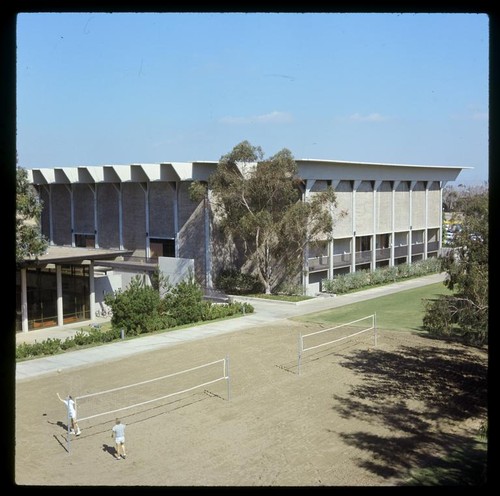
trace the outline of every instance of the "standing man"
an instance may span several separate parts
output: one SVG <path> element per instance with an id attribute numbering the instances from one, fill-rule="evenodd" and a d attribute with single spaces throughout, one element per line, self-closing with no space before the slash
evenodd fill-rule
<path id="1" fill-rule="evenodd" d="M 120 419 L 118 417 L 115 422 L 116 422 L 112 429 L 111 437 L 115 439 L 115 459 L 120 460 L 120 456 L 124 459 L 126 458 L 125 445 L 125 424 L 121 423 Z"/>
<path id="2" fill-rule="evenodd" d="M 60 397 L 59 393 L 57 393 L 59 400 L 65 404 L 67 408 L 68 414 L 71 424 L 71 428 L 70 433 L 74 435 L 76 430 L 76 436 L 80 436 L 81 432 L 77 423 L 77 419 L 76 406 L 74 401 L 71 395 L 68 395 L 68 399 L 64 399 Z"/>

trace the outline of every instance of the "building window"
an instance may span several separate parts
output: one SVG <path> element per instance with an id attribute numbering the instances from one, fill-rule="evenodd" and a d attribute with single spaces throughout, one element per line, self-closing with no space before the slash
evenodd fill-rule
<path id="1" fill-rule="evenodd" d="M 75 247 L 91 248 L 95 248 L 95 235 L 93 234 L 75 234 Z"/>
<path id="2" fill-rule="evenodd" d="M 385 249 L 390 247 L 390 234 L 386 233 L 378 235 L 377 236 L 377 249 Z"/>
<path id="3" fill-rule="evenodd" d="M 150 238 L 150 250 L 151 258 L 166 257 L 171 257 L 175 258 L 175 239 L 164 239 Z"/>
<path id="4" fill-rule="evenodd" d="M 360 252 L 369 251 L 371 250 L 371 241 L 372 237 L 370 236 L 360 236 L 356 238 L 356 252 Z"/>

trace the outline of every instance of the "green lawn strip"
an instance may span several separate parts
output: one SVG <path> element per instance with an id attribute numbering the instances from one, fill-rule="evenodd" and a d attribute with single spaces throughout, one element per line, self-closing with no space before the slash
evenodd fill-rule
<path id="1" fill-rule="evenodd" d="M 425 313 L 423 299 L 432 299 L 444 294 L 452 294 L 442 283 L 437 283 L 419 288 L 407 290 L 361 302 L 351 304 L 326 311 L 294 317 L 295 321 L 319 323 L 328 326 L 336 325 L 353 321 L 376 313 L 377 319 L 377 326 L 384 329 L 406 331 L 422 331 L 422 320 Z M 446 456 L 434 460 L 431 466 L 411 470 L 409 477 L 402 485 L 407 486 L 464 486 L 485 485 L 485 471 L 487 456 L 487 443 L 483 441 L 472 440 L 462 446 L 456 447 Z"/>
<path id="2" fill-rule="evenodd" d="M 310 296 L 296 295 L 285 295 L 265 294 L 259 293 L 261 294 L 255 294 L 243 295 L 253 298 L 282 301 L 293 302 L 298 302 L 312 299 L 314 298 Z"/>
<path id="3" fill-rule="evenodd" d="M 452 294 L 441 282 L 418 288 L 402 291 L 396 293 L 351 304 L 322 312 L 295 317 L 292 319 L 298 321 L 319 323 L 325 325 L 331 325 L 347 323 L 376 313 L 377 328 L 411 331 L 421 331 L 422 319 L 425 312 L 423 300 L 436 298 L 440 294 Z"/>

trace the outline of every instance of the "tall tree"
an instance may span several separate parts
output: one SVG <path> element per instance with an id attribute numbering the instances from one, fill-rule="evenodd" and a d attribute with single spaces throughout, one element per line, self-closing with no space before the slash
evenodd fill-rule
<path id="1" fill-rule="evenodd" d="M 215 216 L 227 239 L 241 246 L 248 271 L 255 273 L 264 286 L 266 293 L 270 293 L 280 284 L 300 273 L 305 246 L 317 240 L 326 238 L 332 234 L 333 226 L 332 210 L 336 203 L 335 193 L 331 187 L 320 193 L 315 193 L 308 202 L 301 201 L 301 189 L 304 183 L 298 176 L 297 165 L 289 149 L 284 149 L 266 160 L 261 148 L 253 146 L 247 141 L 243 141 L 234 147 L 232 151 L 221 157 L 216 171 L 209 179 L 208 184 Z M 199 191 L 199 185 L 193 185 L 192 192 Z"/>
<path id="2" fill-rule="evenodd" d="M 42 235 L 39 224 L 39 220 L 42 210 L 42 204 L 37 195 L 33 187 L 29 184 L 26 170 L 18 166 L 16 172 L 16 264 L 22 264 L 24 260 L 41 255 L 46 249 L 48 244 Z"/>
<path id="3" fill-rule="evenodd" d="M 432 301 L 428 302 L 423 327 L 433 334 L 444 336 L 459 337 L 467 343 L 481 345 L 487 341 L 488 333 L 488 316 L 489 302 L 488 287 L 489 270 L 488 255 L 489 213 L 488 202 L 489 196 L 487 190 L 470 189 L 467 194 L 460 196 L 457 200 L 456 209 L 462 213 L 462 221 L 461 230 L 456 233 L 452 244 L 453 248 L 448 256 L 443 258 L 443 270 L 448 273 L 444 284 L 455 293 L 451 296 L 444 296 Z"/>

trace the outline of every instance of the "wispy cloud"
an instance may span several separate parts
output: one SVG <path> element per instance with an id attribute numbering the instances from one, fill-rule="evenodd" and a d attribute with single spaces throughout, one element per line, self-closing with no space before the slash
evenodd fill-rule
<path id="1" fill-rule="evenodd" d="M 349 116 L 349 121 L 360 122 L 380 122 L 387 121 L 389 118 L 378 113 L 371 113 L 366 115 L 362 115 L 358 113 L 353 114 Z"/>
<path id="2" fill-rule="evenodd" d="M 478 120 L 485 121 L 489 119 L 489 116 L 487 112 L 473 112 L 471 116 L 471 119 L 474 120 Z"/>
<path id="3" fill-rule="evenodd" d="M 270 77 L 287 79 L 291 81 L 295 81 L 296 78 L 295 77 L 284 74 L 265 74 L 266 77 Z"/>
<path id="4" fill-rule="evenodd" d="M 489 115 L 488 112 L 484 111 L 484 110 L 471 105 L 471 106 L 468 107 L 468 113 L 466 117 L 467 118 L 471 120 L 487 121 L 489 119 Z"/>
<path id="5" fill-rule="evenodd" d="M 465 112 L 461 113 L 452 114 L 452 119 L 457 120 L 464 120 L 485 121 L 489 121 L 489 115 L 487 111 L 485 111 L 477 106 L 472 104 L 468 105 Z"/>
<path id="6" fill-rule="evenodd" d="M 274 124 L 289 123 L 293 121 L 293 117 L 291 113 L 278 111 L 272 111 L 270 113 L 252 116 L 225 116 L 219 119 L 220 123 L 233 125 L 231 124 L 267 124 L 269 123 Z"/>

